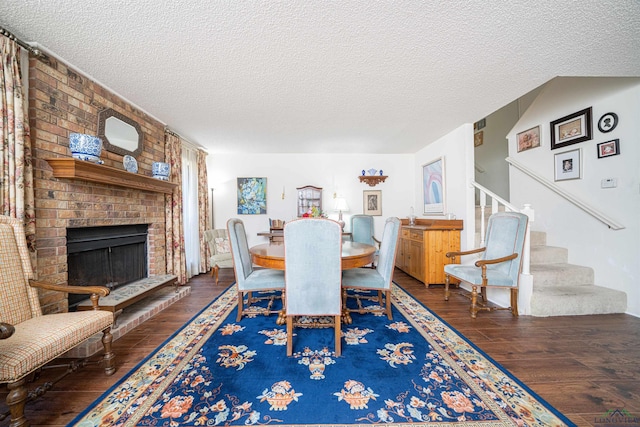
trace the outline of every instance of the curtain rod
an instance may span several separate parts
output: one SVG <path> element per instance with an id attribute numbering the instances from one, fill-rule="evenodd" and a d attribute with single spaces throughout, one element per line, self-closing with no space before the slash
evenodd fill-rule
<path id="1" fill-rule="evenodd" d="M 42 51 L 29 45 L 16 37 L 10 32 L 4 28 L 0 27 L 0 34 L 6 37 L 11 40 L 15 41 L 17 44 L 31 53 L 35 56 L 38 57 L 42 55 Z"/>

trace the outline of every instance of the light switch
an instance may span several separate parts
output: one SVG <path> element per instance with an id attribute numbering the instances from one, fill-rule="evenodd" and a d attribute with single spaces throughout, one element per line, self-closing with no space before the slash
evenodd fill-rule
<path id="1" fill-rule="evenodd" d="M 616 188 L 617 186 L 617 179 L 615 178 L 606 178 L 601 180 L 601 188 Z"/>

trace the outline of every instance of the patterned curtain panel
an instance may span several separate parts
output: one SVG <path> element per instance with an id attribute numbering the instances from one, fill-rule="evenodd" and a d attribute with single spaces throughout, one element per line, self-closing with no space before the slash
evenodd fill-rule
<path id="1" fill-rule="evenodd" d="M 202 150 L 197 150 L 197 157 L 198 181 L 198 206 L 199 210 L 198 215 L 199 220 L 200 252 L 200 257 L 201 261 L 200 266 L 200 273 L 207 273 L 209 263 L 208 246 L 204 239 L 204 231 L 211 227 L 209 202 L 208 199 L 208 178 L 206 166 L 206 159 L 207 153 Z"/>
<path id="2" fill-rule="evenodd" d="M 0 131 L 0 192 L 1 214 L 24 220 L 28 243 L 31 250 L 35 250 L 35 217 L 31 144 L 29 129 L 20 70 L 20 48 L 15 41 L 10 40 L 4 36 L 0 36 L 0 52 L 2 60 L 2 66 L 0 70 L 0 113 L 2 124 Z"/>
<path id="3" fill-rule="evenodd" d="M 166 130 L 165 135 L 165 161 L 171 165 L 170 177 L 169 181 L 178 184 L 171 195 L 165 195 L 166 243 L 166 252 L 167 274 L 172 274 L 177 276 L 178 283 L 182 285 L 186 283 L 186 261 L 184 247 L 184 241 L 182 233 L 183 228 L 182 209 L 182 141 L 178 136 Z"/>

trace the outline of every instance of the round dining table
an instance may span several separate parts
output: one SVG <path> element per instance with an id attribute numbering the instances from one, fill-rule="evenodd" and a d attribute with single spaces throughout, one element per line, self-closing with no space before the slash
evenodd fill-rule
<path id="1" fill-rule="evenodd" d="M 274 269 L 285 270 L 285 254 L 283 242 L 272 242 L 251 247 L 250 251 L 253 263 L 258 266 Z M 344 241 L 342 244 L 342 270 L 362 267 L 374 262 L 376 247 L 371 245 L 356 242 Z"/>

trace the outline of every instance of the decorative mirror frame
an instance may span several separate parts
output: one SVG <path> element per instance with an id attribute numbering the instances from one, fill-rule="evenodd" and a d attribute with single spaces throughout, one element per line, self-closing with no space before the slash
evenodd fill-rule
<path id="1" fill-rule="evenodd" d="M 104 148 L 109 151 L 122 155 L 131 155 L 135 157 L 141 154 L 143 147 L 143 134 L 140 125 L 136 122 L 128 117 L 111 108 L 107 108 L 98 113 L 98 136 L 102 139 Z M 138 134 L 138 148 L 133 151 L 128 150 L 119 146 L 111 144 L 105 134 L 106 120 L 111 117 L 114 117 L 134 127 Z"/>

